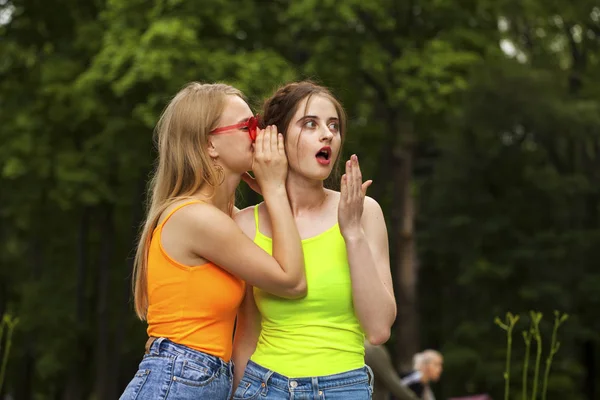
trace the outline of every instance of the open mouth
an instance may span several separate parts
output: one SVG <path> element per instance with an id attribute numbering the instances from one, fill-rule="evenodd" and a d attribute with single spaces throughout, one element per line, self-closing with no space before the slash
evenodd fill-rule
<path id="1" fill-rule="evenodd" d="M 331 155 L 331 148 L 328 146 L 321 148 L 317 154 L 316 155 L 318 162 L 322 164 L 327 165 L 330 163 Z"/>

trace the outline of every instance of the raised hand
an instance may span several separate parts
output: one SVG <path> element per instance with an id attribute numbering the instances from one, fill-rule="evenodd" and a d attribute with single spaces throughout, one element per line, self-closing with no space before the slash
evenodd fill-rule
<path id="1" fill-rule="evenodd" d="M 362 231 L 361 220 L 363 211 L 364 201 L 367 189 L 372 184 L 372 179 L 362 183 L 362 176 L 357 155 L 352 155 L 345 165 L 345 173 L 341 179 L 341 191 L 338 209 L 338 221 L 341 233 L 346 238 L 358 234 Z"/>
<path id="2" fill-rule="evenodd" d="M 285 188 L 285 182 L 287 175 L 288 167 L 287 158 L 285 152 L 283 135 L 277 132 L 276 126 L 269 126 L 262 130 L 258 131 L 256 140 L 254 144 L 254 154 L 252 166 L 252 170 L 255 176 L 260 191 L 264 195 L 268 190 Z M 248 178 L 243 176 L 243 179 L 248 183 Z"/>

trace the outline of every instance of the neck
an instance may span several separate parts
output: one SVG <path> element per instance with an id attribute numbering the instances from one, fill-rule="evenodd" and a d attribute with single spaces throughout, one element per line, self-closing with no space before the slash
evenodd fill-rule
<path id="1" fill-rule="evenodd" d="M 213 205 L 229 215 L 229 205 L 233 197 L 241 179 L 241 176 L 224 170 L 224 178 L 222 183 L 218 186 L 214 188 L 204 184 L 204 186 L 196 192 L 195 197 L 201 198 L 204 201 Z"/>
<path id="2" fill-rule="evenodd" d="M 318 180 L 310 180 L 298 174 L 293 171 L 289 171 L 286 182 L 286 187 L 292 212 L 295 217 L 309 211 L 319 208 L 325 201 L 327 197 L 327 193 L 323 185 L 323 182 Z"/>

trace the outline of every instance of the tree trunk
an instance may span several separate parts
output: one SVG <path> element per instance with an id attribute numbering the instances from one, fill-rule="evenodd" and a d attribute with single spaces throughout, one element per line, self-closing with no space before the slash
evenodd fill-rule
<path id="1" fill-rule="evenodd" d="M 91 209 L 88 207 L 83 207 L 80 223 L 78 239 L 77 267 L 77 282 L 76 305 L 76 320 L 79 327 L 82 328 L 85 324 L 86 314 L 85 316 L 86 302 L 86 287 L 88 263 L 88 246 L 89 228 Z"/>
<path id="2" fill-rule="evenodd" d="M 35 343 L 35 332 L 25 332 L 25 353 L 23 359 L 23 369 L 20 374 L 22 378 L 22 385 L 16 388 L 16 397 L 20 400 L 29 400 L 33 398 L 33 392 L 35 372 L 36 356 L 34 349 L 33 343 Z M 31 240 L 29 249 L 31 258 L 31 281 L 35 283 L 40 282 L 42 275 L 42 265 L 44 261 L 43 246 L 43 242 L 41 238 L 43 234 L 43 226 L 39 225 L 34 222 L 30 228 L 30 238 Z M 43 217 L 46 213 L 47 197 L 46 189 L 42 188 L 40 195 L 40 201 L 37 207 L 34 206 L 33 213 L 33 221 L 40 222 L 48 219 Z"/>
<path id="3" fill-rule="evenodd" d="M 82 381 L 83 381 L 82 371 L 85 371 L 85 359 L 80 355 L 84 354 L 84 336 L 86 317 L 85 313 L 86 305 L 86 288 L 88 261 L 89 231 L 89 226 L 91 209 L 88 207 L 84 207 L 80 218 L 77 248 L 77 277 L 76 300 L 76 323 L 75 327 L 77 334 L 74 344 L 76 351 L 68 374 L 65 390 L 62 397 L 65 400 L 76 400 L 84 398 Z"/>
<path id="4" fill-rule="evenodd" d="M 104 399 L 115 398 L 110 396 L 109 390 L 110 386 L 110 367 L 111 359 L 108 353 L 115 354 L 109 347 L 109 324 L 108 301 L 109 285 L 110 267 L 114 245 L 113 205 L 106 203 L 101 206 L 102 216 L 100 229 L 101 245 L 98 269 L 97 294 L 97 320 L 96 355 L 95 397 L 99 399 Z"/>
<path id="5" fill-rule="evenodd" d="M 395 276 L 397 307 L 398 311 L 396 322 L 396 363 L 398 370 L 403 372 L 412 370 L 412 359 L 419 347 L 417 306 L 416 301 L 417 273 L 414 230 L 414 221 L 415 215 L 413 193 L 412 194 L 414 146 L 412 126 L 409 122 L 402 122 L 395 125 L 400 128 L 400 137 L 394 149 L 393 177 L 394 187 L 394 207 L 392 215 L 392 227 L 395 233 L 394 242 L 397 252 L 393 260 Z"/>
<path id="6" fill-rule="evenodd" d="M 370 190 L 374 199 L 381 203 L 385 201 L 385 194 L 388 193 L 390 178 L 392 178 L 391 173 L 393 169 L 394 157 L 394 149 L 398 140 L 395 123 L 396 119 L 392 110 L 388 110 L 383 116 L 387 121 L 388 133 L 382 140 L 379 152 L 380 161 L 374 178 L 373 188 L 368 190 Z M 385 108 L 385 104 L 381 104 L 381 109 Z"/>

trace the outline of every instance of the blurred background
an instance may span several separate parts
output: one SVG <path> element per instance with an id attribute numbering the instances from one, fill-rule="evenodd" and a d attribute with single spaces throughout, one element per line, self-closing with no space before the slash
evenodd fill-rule
<path id="1" fill-rule="evenodd" d="M 439 399 L 482 393 L 503 399 L 507 334 L 493 320 L 510 312 L 522 316 L 514 330 L 511 371 L 513 398 L 519 398 L 525 352 L 522 332 L 530 328 L 529 310 L 542 311 L 542 370 L 550 347 L 554 309 L 571 315 L 557 333 L 561 346 L 554 358 L 548 386 L 548 399 L 600 400 L 600 4 L 595 0 L 272 0 L 0 0 L 0 315 L 6 315 L 1 346 L 4 399 L 116 399 L 137 369 L 146 337 L 145 326 L 134 318 L 130 292 L 133 248 L 144 213 L 145 191 L 155 155 L 152 143 L 153 128 L 164 105 L 187 81 L 226 82 L 244 91 L 255 110 L 274 89 L 288 81 L 310 78 L 331 88 L 345 106 L 351 120 L 344 155 L 358 154 L 365 177 L 375 180 L 368 194 L 378 200 L 386 214 L 399 315 L 387 346 L 398 371 L 410 371 L 413 353 L 431 347 L 444 354 L 444 374 L 433 388 Z M 244 186 L 240 186 L 238 208 L 261 201 Z M 536 347 L 531 345 L 531 364 L 535 363 Z"/>

